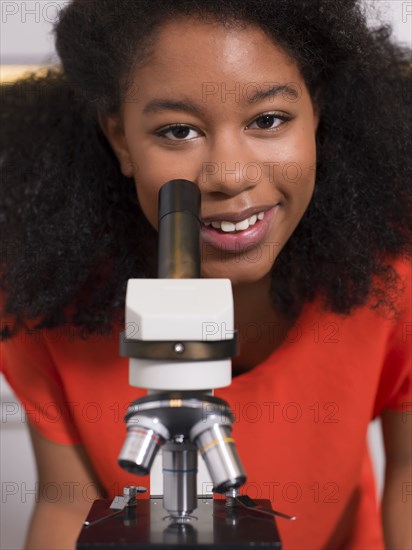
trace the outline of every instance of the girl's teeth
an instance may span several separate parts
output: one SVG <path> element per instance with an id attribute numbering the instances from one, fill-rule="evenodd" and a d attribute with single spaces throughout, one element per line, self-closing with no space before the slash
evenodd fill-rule
<path id="1" fill-rule="evenodd" d="M 264 212 L 262 212 L 257 215 L 254 215 L 249 218 L 235 224 L 231 222 L 225 221 L 214 221 L 205 223 L 206 226 L 211 226 L 216 229 L 220 229 L 221 231 L 226 232 L 242 231 L 247 229 L 255 224 L 258 220 L 262 220 L 264 217 Z"/>
<path id="2" fill-rule="evenodd" d="M 247 219 L 240 222 L 236 223 L 235 227 L 237 231 L 242 230 L 244 230 L 248 228 L 249 226 L 249 219 L 248 221 Z"/>
<path id="3" fill-rule="evenodd" d="M 234 232 L 236 228 L 236 226 L 234 223 L 225 221 L 222 221 L 221 224 L 221 230 L 224 232 Z"/>

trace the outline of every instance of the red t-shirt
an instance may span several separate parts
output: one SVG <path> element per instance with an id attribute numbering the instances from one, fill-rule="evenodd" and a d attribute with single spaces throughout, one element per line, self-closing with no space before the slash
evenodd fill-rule
<path id="1" fill-rule="evenodd" d="M 235 414 L 234 437 L 249 480 L 242 490 L 254 498 L 270 498 L 275 509 L 299 517 L 295 522 L 277 520 L 285 550 L 322 549 L 384 549 L 372 470 L 366 446 L 366 435 L 369 422 L 386 408 L 408 414 L 412 407 L 412 363 L 411 344 L 412 311 L 411 266 L 409 261 L 399 261 L 396 265 L 406 288 L 398 304 L 400 315 L 397 319 L 387 319 L 365 306 L 346 317 L 324 312 L 318 302 L 307 304 L 283 344 L 256 368 L 234 378 L 230 387 L 216 390 L 215 394 L 227 400 Z M 83 444 L 100 479 L 110 496 L 121 493 L 123 486 L 132 484 L 149 485 L 149 478 L 137 478 L 117 466 L 117 458 L 125 438 L 124 414 L 130 402 L 146 394 L 145 390 L 128 385 L 128 359 L 119 356 L 118 334 L 123 327 L 118 326 L 111 337 L 96 336 L 86 341 L 76 339 L 74 327 L 66 326 L 35 335 L 22 333 L 1 345 L 2 369 L 8 381 L 26 408 L 28 418 L 42 435 L 61 444 Z M 93 498 L 93 487 L 86 488 L 89 498 Z M 258 332 L 252 336 L 258 342 Z"/>

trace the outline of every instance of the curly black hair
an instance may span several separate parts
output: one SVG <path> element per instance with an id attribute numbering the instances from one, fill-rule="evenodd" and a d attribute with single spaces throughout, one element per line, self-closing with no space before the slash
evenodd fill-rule
<path id="1" fill-rule="evenodd" d="M 305 215 L 273 265 L 271 296 L 275 308 L 286 316 L 297 316 L 304 303 L 320 296 L 325 309 L 345 315 L 370 300 L 373 307 L 392 307 L 399 280 L 392 266 L 393 259 L 410 252 L 412 225 L 411 166 L 407 158 L 411 149 L 411 68 L 410 51 L 393 42 L 387 23 L 369 29 L 363 3 L 356 0 L 94 0 L 74 0 L 63 10 L 55 27 L 56 47 L 63 66 L 41 76 L 31 75 L 2 87 L 1 190 L 0 225 L 4 249 L 1 257 L 0 290 L 4 296 L 4 312 L 16 322 L 2 327 L 1 339 L 10 338 L 27 319 L 38 319 L 37 329 L 61 326 L 68 321 L 78 328 L 82 338 L 97 332 L 109 334 L 114 321 L 123 322 L 126 283 L 129 278 L 156 276 L 157 234 L 144 217 L 138 203 L 133 179 L 122 176 L 117 159 L 98 125 L 98 113 L 117 113 L 127 89 L 128 76 L 150 50 L 163 23 L 180 16 L 216 20 L 224 25 L 256 24 L 297 62 L 309 91 L 320 107 L 320 122 L 317 132 L 317 175 L 314 195 Z"/>

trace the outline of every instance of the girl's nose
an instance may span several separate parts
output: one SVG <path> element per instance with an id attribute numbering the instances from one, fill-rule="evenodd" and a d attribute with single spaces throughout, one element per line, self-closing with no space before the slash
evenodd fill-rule
<path id="1" fill-rule="evenodd" d="M 216 139 L 210 149 L 206 159 L 202 163 L 201 172 L 199 178 L 199 187 L 203 193 L 222 193 L 230 196 L 234 196 L 254 187 L 258 184 L 260 168 L 255 158 L 248 150 L 245 144 L 242 144 L 240 140 L 232 137 L 222 135 L 219 139 Z"/>

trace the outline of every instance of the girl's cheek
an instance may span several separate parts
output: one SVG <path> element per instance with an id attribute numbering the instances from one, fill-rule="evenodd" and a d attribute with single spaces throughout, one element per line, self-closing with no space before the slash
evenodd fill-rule
<path id="1" fill-rule="evenodd" d="M 138 201 L 143 212 L 146 218 L 153 227 L 157 229 L 157 202 L 158 190 L 155 185 L 153 187 L 147 184 L 148 183 L 143 174 L 141 174 L 139 178 L 135 178 L 135 187 Z"/>

